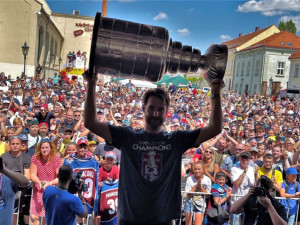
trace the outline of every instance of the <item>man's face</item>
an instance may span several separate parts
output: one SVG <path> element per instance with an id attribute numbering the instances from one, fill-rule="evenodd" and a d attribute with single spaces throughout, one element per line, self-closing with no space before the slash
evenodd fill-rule
<path id="1" fill-rule="evenodd" d="M 275 158 L 281 157 L 282 153 L 281 149 L 279 148 L 281 147 L 276 147 L 278 146 L 274 147 L 273 146 L 272 153 L 272 154 L 274 157 Z"/>
<path id="2" fill-rule="evenodd" d="M 161 99 L 154 96 L 151 96 L 148 100 L 147 104 L 144 107 L 144 116 L 146 123 L 146 124 L 150 130 L 155 131 L 157 131 L 162 125 L 165 120 L 166 116 L 167 108 L 166 103 Z"/>
<path id="3" fill-rule="evenodd" d="M 66 140 L 70 140 L 72 136 L 72 132 L 70 131 L 65 131 L 63 134 L 63 139 Z"/>
<path id="4" fill-rule="evenodd" d="M 48 111 L 46 108 L 42 107 L 41 109 L 40 107 L 40 112 L 43 117 L 45 117 Z"/>
<path id="5" fill-rule="evenodd" d="M 251 159 L 245 156 L 241 156 L 243 157 L 240 157 L 240 167 L 243 169 L 247 168 L 250 163 Z"/>
<path id="6" fill-rule="evenodd" d="M 273 163 L 273 159 L 271 158 L 264 158 L 263 161 L 263 166 L 267 169 L 272 169 Z"/>
<path id="7" fill-rule="evenodd" d="M 72 111 L 68 111 L 66 115 L 66 120 L 68 121 L 72 121 L 74 116 L 74 113 Z"/>
<path id="8" fill-rule="evenodd" d="M 10 141 L 10 145 L 9 143 L 11 151 L 15 152 L 19 152 L 21 149 L 21 140 L 16 138 L 11 140 Z"/>
<path id="9" fill-rule="evenodd" d="M 241 153 L 245 151 L 245 146 L 242 144 L 237 144 L 236 147 L 236 154 L 235 152 L 236 157 L 239 157 Z"/>
<path id="10" fill-rule="evenodd" d="M 75 112 L 74 115 L 74 120 L 79 121 L 80 119 L 80 114 L 81 116 L 80 112 Z"/>
<path id="11" fill-rule="evenodd" d="M 250 140 L 251 147 L 257 147 L 257 141 L 255 139 L 251 139 L 253 140 Z"/>
<path id="12" fill-rule="evenodd" d="M 264 136 L 265 132 L 263 130 L 259 130 L 256 132 L 256 136 L 259 138 L 262 138 Z"/>
<path id="13" fill-rule="evenodd" d="M 38 125 L 31 125 L 30 128 L 30 134 L 36 136 L 38 133 L 39 129 Z"/>
<path id="14" fill-rule="evenodd" d="M 39 134 L 44 137 L 45 136 L 46 136 L 49 130 L 47 129 L 49 128 L 44 125 L 43 125 L 39 127 Z"/>
<path id="15" fill-rule="evenodd" d="M 86 156 L 86 154 L 88 150 L 88 146 L 84 144 L 81 144 L 77 146 L 77 156 L 80 158 L 85 158 Z"/>
<path id="16" fill-rule="evenodd" d="M 226 146 L 226 141 L 222 139 L 219 139 L 218 144 L 218 149 L 220 150 L 224 150 Z"/>
<path id="17" fill-rule="evenodd" d="M 21 151 L 23 152 L 27 151 L 28 147 L 28 141 L 24 140 L 22 140 L 21 143 Z"/>

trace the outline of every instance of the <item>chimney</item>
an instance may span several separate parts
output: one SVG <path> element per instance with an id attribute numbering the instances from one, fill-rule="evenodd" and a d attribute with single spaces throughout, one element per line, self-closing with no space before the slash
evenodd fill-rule
<path id="1" fill-rule="evenodd" d="M 259 31 L 260 28 L 259 27 L 255 27 L 255 32 Z"/>
<path id="2" fill-rule="evenodd" d="M 240 32 L 238 37 L 241 37 L 242 36 L 242 32 L 241 34 Z"/>
<path id="3" fill-rule="evenodd" d="M 79 10 L 73 10 L 73 15 L 79 15 Z"/>

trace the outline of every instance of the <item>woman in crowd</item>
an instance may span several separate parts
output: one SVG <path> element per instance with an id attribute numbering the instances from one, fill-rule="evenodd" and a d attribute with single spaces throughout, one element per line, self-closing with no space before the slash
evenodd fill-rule
<path id="1" fill-rule="evenodd" d="M 206 205 L 205 196 L 201 195 L 187 194 L 187 199 L 184 206 L 184 210 L 185 214 L 186 222 L 187 225 L 191 225 L 192 223 L 193 213 L 195 213 L 195 220 L 193 224 L 196 225 L 201 225 L 203 221 L 204 215 L 206 209 Z M 186 182 L 186 184 L 185 191 L 192 192 L 202 192 L 209 193 L 211 189 L 211 180 L 205 174 L 204 176 L 203 164 L 200 162 L 196 162 L 192 167 L 192 174 L 194 175 L 189 176 Z"/>
<path id="2" fill-rule="evenodd" d="M 70 157 L 71 154 L 75 154 L 77 151 L 77 144 L 74 142 L 69 142 L 66 147 L 65 150 L 62 151 L 62 154 L 61 159 L 62 163 L 63 163 L 65 159 Z"/>
<path id="3" fill-rule="evenodd" d="M 216 173 L 220 171 L 219 165 L 216 163 L 215 162 L 215 151 L 213 147 L 207 147 L 204 151 L 203 159 L 202 161 L 204 173 L 207 177 L 209 177 L 213 184 L 214 182 L 215 184 L 215 177 Z"/>
<path id="4" fill-rule="evenodd" d="M 263 157 L 266 152 L 266 149 L 264 144 L 263 143 L 259 143 L 257 146 L 257 152 L 258 150 L 257 155 L 257 159 L 256 163 L 260 168 L 263 164 Z"/>
<path id="5" fill-rule="evenodd" d="M 56 155 L 56 149 L 52 142 L 42 140 L 38 145 L 36 149 L 36 153 L 33 156 L 31 160 L 30 172 L 31 174 L 31 179 L 34 183 L 33 188 L 33 194 L 31 202 L 30 212 L 31 218 L 31 224 L 35 225 L 39 224 L 39 217 L 45 217 L 45 211 L 43 207 L 42 198 L 43 193 L 46 188 L 50 185 L 56 185 L 58 182 L 57 176 L 58 170 L 62 163 L 60 159 Z"/>

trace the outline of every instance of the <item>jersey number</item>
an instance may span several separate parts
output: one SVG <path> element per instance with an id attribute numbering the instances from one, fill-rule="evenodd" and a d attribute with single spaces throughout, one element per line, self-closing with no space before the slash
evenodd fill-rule
<path id="1" fill-rule="evenodd" d="M 84 198 L 87 198 L 88 199 L 92 197 L 93 187 L 93 180 L 91 178 L 87 178 L 86 180 L 85 178 L 85 184 L 87 185 L 88 189 L 88 191 L 83 193 Z"/>
<path id="2" fill-rule="evenodd" d="M 110 210 L 108 210 L 109 214 L 114 214 L 116 211 L 118 204 L 118 198 L 114 199 L 116 200 L 110 199 L 108 200 L 107 203 L 110 207 Z"/>

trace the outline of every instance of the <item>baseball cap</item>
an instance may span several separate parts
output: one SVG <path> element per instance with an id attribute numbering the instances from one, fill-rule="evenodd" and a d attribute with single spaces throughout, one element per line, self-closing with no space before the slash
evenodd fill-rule
<path id="1" fill-rule="evenodd" d="M 11 103 L 10 102 L 8 98 L 4 98 L 2 102 L 4 105 L 6 103 L 7 104 Z"/>
<path id="2" fill-rule="evenodd" d="M 88 142 L 88 145 L 96 145 L 96 142 L 93 140 L 92 140 Z"/>
<path id="3" fill-rule="evenodd" d="M 250 150 L 250 152 L 258 152 L 257 148 L 255 147 L 251 147 Z"/>
<path id="4" fill-rule="evenodd" d="M 137 119 L 143 119 L 143 115 L 139 114 L 137 115 Z"/>
<path id="5" fill-rule="evenodd" d="M 216 175 L 216 179 L 222 177 L 226 178 L 226 177 L 225 173 L 220 171 L 221 172 L 217 172 Z"/>
<path id="6" fill-rule="evenodd" d="M 36 119 L 32 119 L 30 123 L 30 125 L 39 125 L 39 121 Z"/>
<path id="7" fill-rule="evenodd" d="M 120 113 L 116 113 L 115 112 L 114 117 L 120 117 L 121 119 L 121 114 Z"/>
<path id="8" fill-rule="evenodd" d="M 242 152 L 240 155 L 240 157 L 244 157 L 242 156 L 249 158 L 250 158 L 250 153 L 248 152 Z"/>
<path id="9" fill-rule="evenodd" d="M 230 129 L 230 127 L 228 126 L 224 126 L 224 129 Z"/>
<path id="10" fill-rule="evenodd" d="M 102 113 L 103 114 L 104 113 L 103 109 L 100 109 L 96 112 L 98 113 Z"/>
<path id="11" fill-rule="evenodd" d="M 88 142 L 86 138 L 81 138 L 77 141 L 77 145 L 79 145 L 83 144 L 88 145 Z"/>
<path id="12" fill-rule="evenodd" d="M 28 141 L 28 135 L 26 134 L 20 134 L 19 137 L 20 140 L 23 141 Z"/>
<path id="13" fill-rule="evenodd" d="M 295 168 L 293 167 L 288 168 L 285 172 L 286 174 L 287 175 L 295 175 L 299 174 Z"/>
<path id="14" fill-rule="evenodd" d="M 236 119 L 242 121 L 243 120 L 242 117 L 239 117 Z"/>
<path id="15" fill-rule="evenodd" d="M 116 159 L 116 155 L 113 151 L 109 151 L 105 154 L 105 158 L 111 158 Z"/>
<path id="16" fill-rule="evenodd" d="M 287 129 L 286 132 L 289 133 L 293 133 L 292 129 Z"/>
<path id="17" fill-rule="evenodd" d="M 39 122 L 39 127 L 44 126 L 46 126 L 48 129 L 49 125 L 45 122 L 41 122 L 40 124 Z"/>
<path id="18" fill-rule="evenodd" d="M 73 132 L 70 126 L 66 126 L 65 128 L 64 126 L 64 132 L 70 131 Z"/>
<path id="19" fill-rule="evenodd" d="M 41 104 L 40 103 L 40 108 L 44 108 L 48 110 L 48 105 L 45 103 Z"/>
<path id="20" fill-rule="evenodd" d="M 167 119 L 168 118 L 172 117 L 172 114 L 168 113 L 166 115 Z"/>

